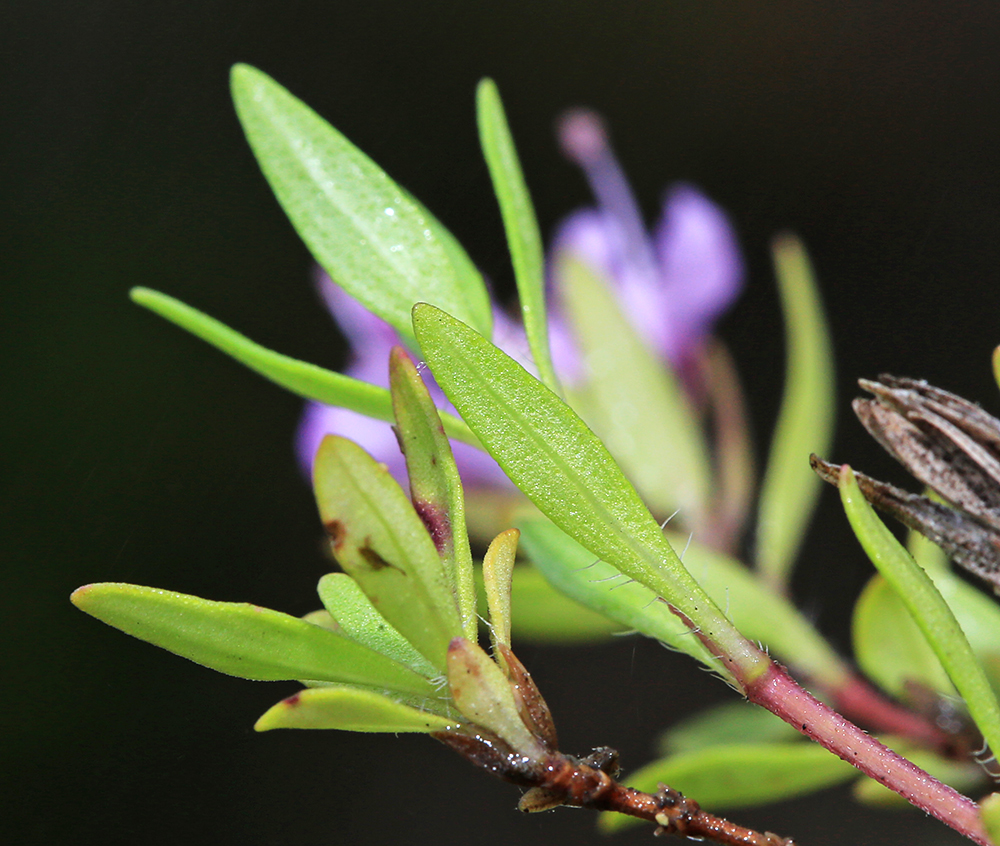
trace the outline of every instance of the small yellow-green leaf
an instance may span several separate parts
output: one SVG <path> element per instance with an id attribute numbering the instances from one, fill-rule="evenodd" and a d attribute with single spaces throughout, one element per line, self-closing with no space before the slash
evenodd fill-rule
<path id="1" fill-rule="evenodd" d="M 428 678 L 439 676 L 439 671 L 425 658 L 394 628 L 379 613 L 354 579 L 345 573 L 330 573 L 319 579 L 318 594 L 326 609 L 327 615 L 342 634 L 382 654 Z"/>
<path id="2" fill-rule="evenodd" d="M 491 308 L 483 280 L 453 237 L 423 206 L 416 202 L 377 165 L 322 118 L 263 72 L 239 63 L 232 68 L 231 88 L 237 114 L 263 173 L 295 229 L 319 263 L 340 286 L 371 311 L 384 319 L 412 343 L 411 306 L 419 300 L 432 302 L 456 314 L 489 336 L 492 322 Z"/>
<path id="3" fill-rule="evenodd" d="M 332 435 L 323 439 L 314 461 L 314 487 L 320 515 L 332 543 L 333 552 L 339 563 L 358 583 L 380 614 L 439 670 L 444 670 L 449 642 L 463 630 L 450 582 L 425 525 L 415 512 L 406 495 L 385 468 L 352 441 Z"/>
<path id="4" fill-rule="evenodd" d="M 463 488 L 451 449 L 437 410 L 424 383 L 411 359 L 401 347 L 395 347 L 390 355 L 390 382 L 398 441 L 405 456 L 413 506 L 427 528 L 440 557 L 458 608 L 465 636 L 475 638 L 477 629 L 475 588 L 471 552 L 466 526 Z"/>
<path id="5" fill-rule="evenodd" d="M 953 684 L 965 701 L 970 715 L 992 749 L 1000 749 L 1000 706 L 987 678 L 954 614 L 927 574 L 919 567 L 881 521 L 860 491 L 850 467 L 844 465 L 841 469 L 839 486 L 842 502 L 852 528 L 872 562 L 901 598 L 943 666 Z"/>
<path id="6" fill-rule="evenodd" d="M 135 302 L 210 344 L 255 372 L 294 394 L 323 404 L 346 408 L 378 420 L 390 421 L 394 420 L 391 398 L 388 390 L 267 349 L 215 319 L 167 295 L 145 288 L 138 287 L 131 290 L 130 297 Z M 452 414 L 442 413 L 441 417 L 447 436 L 478 447 L 478 441 L 465 424 Z"/>
<path id="7" fill-rule="evenodd" d="M 490 545 L 483 559 L 483 576 L 489 615 L 491 639 L 495 648 L 498 643 L 509 647 L 511 634 L 511 602 L 512 580 L 518 540 L 521 533 L 516 529 L 509 529 L 497 536 Z"/>
<path id="8" fill-rule="evenodd" d="M 832 345 L 810 262 L 803 246 L 793 235 L 783 235 L 774 242 L 773 251 L 786 328 L 786 373 L 784 395 L 768 458 L 759 500 L 756 559 L 758 568 L 771 583 L 779 588 L 785 585 L 816 503 L 821 481 L 809 467 L 809 453 L 825 454 L 831 442 L 834 422 L 834 373 Z"/>
<path id="9" fill-rule="evenodd" d="M 414 308 L 414 326 L 421 348 L 439 383 L 479 439 L 512 480 L 542 512 L 596 556 L 615 564 L 627 577 L 636 579 L 668 602 L 719 649 L 741 677 L 749 681 L 771 666 L 766 655 L 742 636 L 684 568 L 656 522 L 601 441 L 561 399 L 473 329 L 431 305 L 417 304 Z"/>
<path id="10" fill-rule="evenodd" d="M 542 240 L 531 199 L 523 175 L 497 87 L 491 79 L 482 79 L 477 89 L 477 120 L 481 145 L 500 208 L 517 286 L 526 338 L 541 381 L 554 391 L 558 391 L 558 382 L 551 360 L 546 313 Z"/>
<path id="11" fill-rule="evenodd" d="M 471 722 L 489 730 L 508 743 L 514 750 L 535 758 L 542 757 L 546 753 L 521 718 L 510 683 L 500 668 L 478 645 L 460 637 L 456 637 L 449 646 L 447 675 L 452 698 L 459 711 Z"/>
<path id="12" fill-rule="evenodd" d="M 626 779 L 628 785 L 647 792 L 654 792 L 662 782 L 694 799 L 708 812 L 717 812 L 757 806 L 800 796 L 848 781 L 857 776 L 857 771 L 850 765 L 816 744 L 800 743 L 745 743 L 717 746 L 670 756 L 645 766 Z M 601 814 L 599 826 L 607 832 L 620 830 L 639 820 L 612 813 Z"/>
<path id="13" fill-rule="evenodd" d="M 581 400 L 581 416 L 601 439 L 652 510 L 664 517 L 678 510 L 689 528 L 703 529 L 710 498 L 710 463 L 703 433 L 688 400 L 672 371 L 645 343 L 624 314 L 610 287 L 579 260 L 569 257 L 561 261 L 557 268 L 560 298 L 570 317 L 586 374 Z"/>
<path id="14" fill-rule="evenodd" d="M 436 693 L 429 681 L 396 662 L 334 632 L 292 616 L 247 603 L 216 602 L 169 591 L 126 584 L 104 583 L 81 587 L 71 595 L 75 605 L 105 623 L 219 672 L 255 680 L 310 680 L 370 685 L 430 697 Z"/>
<path id="15" fill-rule="evenodd" d="M 447 730 L 456 727 L 456 721 L 443 714 L 410 706 L 378 692 L 346 687 L 321 687 L 304 690 L 274 705 L 258 719 L 254 729 L 261 731 L 283 728 L 288 729 L 334 729 L 362 732 L 414 732 L 427 733 Z"/>

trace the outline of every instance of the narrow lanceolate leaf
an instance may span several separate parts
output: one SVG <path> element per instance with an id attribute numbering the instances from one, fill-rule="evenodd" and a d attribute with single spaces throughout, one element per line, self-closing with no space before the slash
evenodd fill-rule
<path id="1" fill-rule="evenodd" d="M 851 526 L 872 562 L 900 596 L 937 656 L 952 682 L 964 699 L 971 716 L 991 748 L 1000 750 L 1000 707 L 986 677 L 953 613 L 926 573 L 918 567 L 910 556 L 878 518 L 859 489 L 850 468 L 844 464 L 840 478 L 840 494 Z"/>
<path id="2" fill-rule="evenodd" d="M 261 716 L 255 725 L 257 732 L 281 728 L 292 729 L 334 729 L 363 732 L 410 732 L 429 733 L 454 728 L 457 724 L 455 719 L 431 710 L 422 710 L 400 702 L 378 692 L 344 687 L 324 687 L 304 690 L 276 704 Z"/>
<path id="3" fill-rule="evenodd" d="M 509 529 L 497 536 L 490 545 L 483 559 L 483 575 L 489 615 L 491 639 L 495 650 L 498 643 L 510 647 L 511 629 L 511 596 L 513 571 L 520 532 L 516 529 Z"/>
<path id="4" fill-rule="evenodd" d="M 674 375 L 645 343 L 622 311 L 610 288 L 581 262 L 570 258 L 560 262 L 561 296 L 580 348 L 587 377 L 581 414 L 619 464 L 649 507 L 663 517 L 679 510 L 679 516 L 696 531 L 704 527 L 710 496 L 710 461 L 702 431 L 686 397 Z"/>
<path id="5" fill-rule="evenodd" d="M 440 557 L 458 607 L 465 637 L 475 639 L 477 628 L 475 589 L 471 551 L 466 526 L 463 488 L 450 446 L 437 410 L 413 362 L 402 348 L 396 346 L 390 355 L 390 382 L 398 441 L 405 455 L 413 505 L 428 530 Z"/>
<path id="6" fill-rule="evenodd" d="M 428 678 L 439 675 L 437 669 L 382 617 L 355 581 L 345 573 L 330 573 L 319 579 L 318 594 L 331 620 L 343 635 L 376 651 Z"/>
<path id="7" fill-rule="evenodd" d="M 264 73 L 240 63 L 232 69 L 231 88 L 237 114 L 264 175 L 300 237 L 332 279 L 367 308 L 391 324 L 405 340 L 413 340 L 409 313 L 414 301 L 430 301 L 457 314 L 488 336 L 492 320 L 489 299 L 481 277 L 457 242 L 435 218 L 339 132 Z"/>
<path id="8" fill-rule="evenodd" d="M 834 419 L 834 373 L 832 345 L 811 266 L 802 244 L 795 237 L 786 235 L 774 242 L 774 257 L 786 328 L 786 371 L 784 395 L 763 481 L 758 512 L 756 562 L 763 575 L 775 586 L 785 585 L 816 503 L 820 486 L 808 463 L 810 453 L 821 452 L 829 447 L 832 438 Z"/>
<path id="9" fill-rule="evenodd" d="M 343 569 L 354 578 L 382 616 L 439 670 L 444 670 L 449 641 L 463 631 L 449 580 L 425 525 L 415 513 L 409 499 L 385 468 L 354 443 L 338 436 L 326 436 L 317 452 L 313 472 L 315 493 L 322 520 L 331 540 L 333 552 Z"/>
<path id="10" fill-rule="evenodd" d="M 816 744 L 798 743 L 769 744 L 744 743 L 707 748 L 670 756 L 650 764 L 631 774 L 627 780 L 629 785 L 643 791 L 655 792 L 662 782 L 688 796 L 694 797 L 705 810 L 715 812 L 757 806 L 800 796 L 848 781 L 857 776 L 857 771 L 850 765 Z M 639 821 L 622 815 L 606 813 L 600 818 L 600 827 L 605 831 L 617 831 Z"/>
<path id="11" fill-rule="evenodd" d="M 523 545 L 534 564 L 557 589 L 597 612 L 620 622 L 623 627 L 657 639 L 706 663 L 712 659 L 698 639 L 648 588 L 623 576 L 615 567 L 600 561 L 549 521 L 537 519 L 521 521 Z M 784 663 L 829 689 L 837 689 L 848 677 L 848 669 L 826 642 L 792 604 L 763 585 L 740 563 L 696 543 L 690 543 L 684 554 L 686 568 L 746 637 L 762 643 Z M 685 539 L 674 537 L 675 542 L 684 543 Z"/>
<path id="12" fill-rule="evenodd" d="M 487 163 L 504 224 L 516 282 L 527 341 L 541 381 L 558 393 L 558 382 L 551 359 L 546 316 L 543 246 L 538 224 L 497 88 L 492 80 L 483 78 L 477 89 L 477 118 L 481 147 Z"/>
<path id="13" fill-rule="evenodd" d="M 268 681 L 301 679 L 369 685 L 433 698 L 435 691 L 429 681 L 401 665 L 349 639 L 295 617 L 247 603 L 216 602 L 174 592 L 126 584 L 104 583 L 81 587 L 71 596 L 75 605 L 105 623 L 217 671 L 243 678 Z"/>
<path id="14" fill-rule="evenodd" d="M 394 420 L 390 394 L 388 390 L 273 351 L 256 343 L 217 320 L 167 295 L 138 286 L 129 292 L 132 300 L 210 344 L 252 370 L 298 396 L 328 405 L 346 408 L 379 420 L 390 421 Z M 477 446 L 478 442 L 466 425 L 454 415 L 441 413 L 442 422 L 449 437 Z"/>
<path id="15" fill-rule="evenodd" d="M 477 436 L 517 486 L 555 523 L 598 557 L 613 564 L 627 576 L 641 582 L 683 614 L 703 637 L 716 644 L 736 675 L 750 680 L 770 666 L 767 657 L 740 635 L 682 565 L 658 525 L 603 444 L 580 418 L 558 397 L 478 333 L 433 306 L 419 303 L 414 309 L 414 327 L 423 352 L 441 386 Z"/>

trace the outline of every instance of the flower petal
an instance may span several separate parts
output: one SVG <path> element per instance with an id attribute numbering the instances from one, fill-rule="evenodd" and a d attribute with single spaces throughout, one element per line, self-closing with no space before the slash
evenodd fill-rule
<path id="1" fill-rule="evenodd" d="M 670 189 L 665 199 L 663 214 L 655 229 L 655 241 L 667 302 L 663 351 L 675 364 L 683 361 L 710 330 L 712 324 L 738 296 L 744 279 L 744 267 L 733 228 L 723 211 L 704 195 L 689 185 L 679 184 Z"/>

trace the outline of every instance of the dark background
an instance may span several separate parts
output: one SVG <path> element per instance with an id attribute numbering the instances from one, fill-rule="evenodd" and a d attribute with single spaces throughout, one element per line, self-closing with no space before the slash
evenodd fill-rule
<path id="1" fill-rule="evenodd" d="M 2 655 L 0 825 L 16 843 L 199 844 L 598 842 L 591 814 L 564 811 L 523 819 L 512 810 L 517 794 L 425 738 L 289 732 L 254 735 L 255 717 L 294 688 L 224 678 L 107 629 L 71 608 L 67 594 L 86 581 L 129 581 L 304 613 L 317 605 L 312 586 L 325 568 L 311 496 L 292 461 L 290 440 L 300 403 L 128 301 L 127 288 L 140 283 L 173 294 L 281 351 L 333 367 L 341 361 L 338 338 L 310 288 L 310 259 L 274 202 L 241 135 L 228 97 L 228 69 L 236 60 L 256 64 L 318 110 L 438 214 L 501 289 L 511 282 L 501 228 L 475 135 L 472 91 L 483 74 L 499 83 L 544 229 L 588 198 L 580 175 L 556 153 L 554 117 L 569 105 L 592 105 L 607 115 L 622 159 L 650 218 L 670 180 L 693 180 L 729 209 L 740 232 L 752 274 L 746 295 L 722 327 L 747 382 L 759 441 L 771 428 L 780 395 L 782 332 L 767 251 L 773 233 L 791 227 L 806 239 L 822 282 L 838 353 L 839 433 L 834 457 L 902 481 L 848 412 L 854 378 L 887 371 L 920 376 L 998 409 L 987 358 L 998 341 L 1000 12 L 994 3 L 910 3 L 464 2 L 11 2 L 0 9 L 3 318 L 4 396 Z M 568 751 L 611 743 L 633 768 L 648 759 L 657 730 L 727 692 L 690 662 L 647 642 L 625 639 L 589 653 L 527 646 L 521 652 L 552 704 Z M 801 844 L 950 843 L 958 840 L 918 813 L 890 815 L 859 809 L 837 793 L 736 817 L 796 837 Z M 870 572 L 831 494 L 825 494 L 796 585 L 798 599 L 844 649 L 849 601 Z M 650 842 L 648 828 L 617 842 Z"/>

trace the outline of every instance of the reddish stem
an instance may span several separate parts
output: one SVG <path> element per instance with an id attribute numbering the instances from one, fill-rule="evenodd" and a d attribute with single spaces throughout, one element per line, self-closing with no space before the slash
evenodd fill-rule
<path id="1" fill-rule="evenodd" d="M 935 779 L 870 736 L 804 690 L 778 664 L 773 664 L 758 678 L 745 684 L 745 691 L 750 700 L 767 708 L 801 732 L 871 777 L 981 846 L 993 846 L 980 820 L 979 808 L 976 803 Z"/>
<path id="2" fill-rule="evenodd" d="M 859 677 L 851 675 L 845 684 L 829 692 L 836 710 L 847 718 L 861 722 L 873 730 L 892 734 L 912 740 L 937 751 L 945 752 L 951 743 L 951 738 L 942 730 L 925 718 L 893 703 Z"/>

